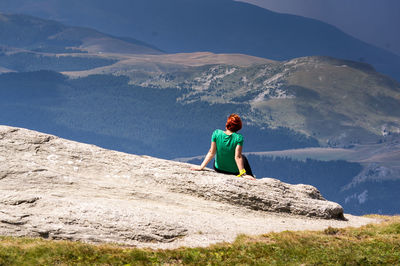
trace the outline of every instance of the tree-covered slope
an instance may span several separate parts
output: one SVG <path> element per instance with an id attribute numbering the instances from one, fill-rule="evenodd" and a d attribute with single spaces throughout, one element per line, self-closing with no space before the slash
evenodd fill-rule
<path id="1" fill-rule="evenodd" d="M 197 155 L 204 152 L 209 144 L 211 131 L 216 128 L 223 128 L 227 116 L 234 112 L 249 116 L 252 112 L 249 104 L 212 104 L 205 102 L 196 102 L 188 104 L 184 104 L 176 100 L 184 93 L 184 90 L 173 88 L 160 89 L 127 84 L 130 80 L 124 76 L 100 75 L 93 75 L 85 78 L 71 79 L 55 72 L 46 71 L 0 74 L 0 120 L 2 124 L 24 127 L 34 129 L 72 139 L 137 154 L 146 154 L 169 158 Z M 318 146 L 317 141 L 286 128 L 262 129 L 257 126 L 247 126 L 243 133 L 248 135 L 247 148 L 252 149 L 260 148 L 264 150 L 297 147 Z"/>

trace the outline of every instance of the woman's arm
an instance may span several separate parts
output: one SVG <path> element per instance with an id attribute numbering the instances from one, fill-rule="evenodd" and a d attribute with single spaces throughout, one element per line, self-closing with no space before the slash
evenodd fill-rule
<path id="1" fill-rule="evenodd" d="M 242 147 L 241 145 L 237 145 L 235 151 L 235 159 L 237 166 L 239 170 L 239 173 L 243 168 L 244 170 L 244 164 L 242 154 Z"/>
<path id="2" fill-rule="evenodd" d="M 235 160 L 240 174 L 237 176 L 242 177 L 243 177 L 247 179 L 255 180 L 255 178 L 251 176 L 245 174 L 247 173 L 242 174 L 242 170 L 246 170 L 244 168 L 244 163 L 242 153 L 242 147 L 241 145 L 237 145 L 235 151 Z"/>
<path id="3" fill-rule="evenodd" d="M 199 171 L 204 169 L 207 165 L 213 158 L 215 156 L 216 150 L 216 142 L 211 142 L 211 146 L 209 151 L 206 156 L 201 165 L 190 169 L 195 170 Z"/>

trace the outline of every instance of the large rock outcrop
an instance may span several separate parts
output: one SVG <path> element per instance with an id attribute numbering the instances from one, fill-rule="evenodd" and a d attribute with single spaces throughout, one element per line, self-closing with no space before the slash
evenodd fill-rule
<path id="1" fill-rule="evenodd" d="M 255 234 L 292 229 L 321 229 L 330 226 L 338 227 L 363 224 L 372 221 L 366 218 L 354 217 L 345 222 L 342 207 L 336 203 L 325 200 L 316 188 L 306 185 L 290 185 L 271 178 L 265 178 L 254 181 L 216 173 L 210 170 L 200 172 L 192 171 L 189 164 L 123 153 L 104 149 L 91 145 L 79 143 L 24 129 L 0 126 L 0 235 L 39 236 L 47 238 L 79 240 L 91 242 L 113 242 L 131 245 L 158 247 L 176 247 L 180 245 L 204 245 L 218 241 L 231 241 L 239 233 Z"/>

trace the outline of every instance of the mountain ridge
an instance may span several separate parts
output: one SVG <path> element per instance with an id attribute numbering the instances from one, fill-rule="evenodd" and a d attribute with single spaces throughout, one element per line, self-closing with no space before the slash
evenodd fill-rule
<path id="1" fill-rule="evenodd" d="M 130 53 L 161 54 L 162 52 L 156 48 L 143 42 L 129 38 L 117 38 L 92 29 L 73 26 L 66 26 L 59 22 L 51 20 L 40 19 L 32 16 L 19 14 L 10 14 L 0 13 L 0 45 L 19 48 L 23 48 L 33 50 L 45 51 L 52 48 L 67 49 L 73 46 L 77 53 L 80 50 L 94 53 L 107 52 Z"/>
<path id="2" fill-rule="evenodd" d="M 107 32 L 123 36 L 128 36 L 142 40 L 152 44 L 169 53 L 184 52 L 210 51 L 216 53 L 240 53 L 277 60 L 287 60 L 298 57 L 317 55 L 330 56 L 357 61 L 362 61 L 370 63 L 379 71 L 387 74 L 399 80 L 400 57 L 384 50 L 360 41 L 344 33 L 332 26 L 315 20 L 297 16 L 277 13 L 245 3 L 226 0 L 181 1 L 141 0 L 129 1 L 119 0 L 112 3 L 105 1 L 100 2 L 92 0 L 69 1 L 69 6 L 62 0 L 49 2 L 44 0 L 36 1 L 28 0 L 20 1 L 18 6 L 7 1 L 0 5 L 0 9 L 7 10 L 11 12 L 23 12 L 47 18 L 52 17 L 70 24 L 92 27 Z"/>

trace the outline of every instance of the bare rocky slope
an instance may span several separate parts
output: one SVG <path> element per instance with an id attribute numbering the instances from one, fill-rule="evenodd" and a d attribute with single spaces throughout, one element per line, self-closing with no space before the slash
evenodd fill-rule
<path id="1" fill-rule="evenodd" d="M 290 185 L 271 178 L 265 178 L 254 181 L 216 173 L 210 170 L 200 172 L 192 171 L 189 164 L 163 160 L 146 156 L 139 156 L 103 149 L 92 145 L 84 144 L 29 130 L 4 126 L 0 126 L 0 235 L 27 236 L 37 236 L 53 239 L 65 239 L 92 242 L 110 242 L 143 247 L 164 248 L 172 248 L 182 246 L 202 246 L 221 241 L 232 241 L 239 234 L 260 234 L 272 231 L 318 229 L 332 227 L 358 226 L 375 221 L 367 218 L 345 215 L 341 206 L 324 199 L 316 188 L 306 185 Z"/>

